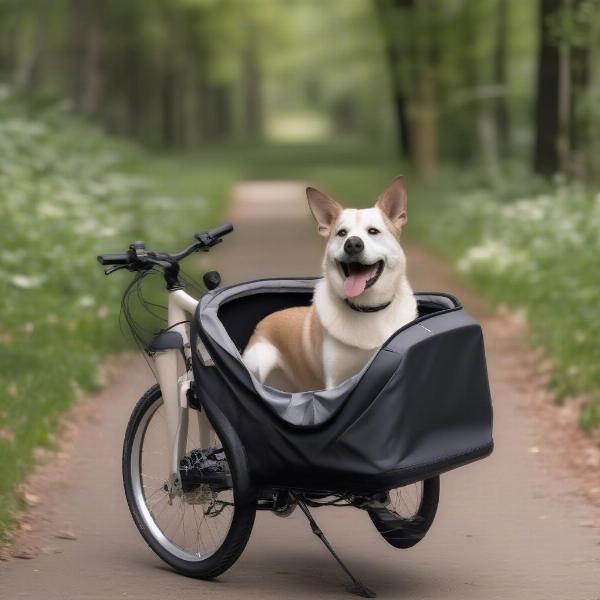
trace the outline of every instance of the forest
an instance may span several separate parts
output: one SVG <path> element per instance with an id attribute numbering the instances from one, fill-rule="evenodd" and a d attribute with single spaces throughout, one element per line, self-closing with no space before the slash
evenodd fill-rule
<path id="1" fill-rule="evenodd" d="M 315 0 L 139 0 L 95 2 L 91 0 L 21 1 L 2 0 L 1 13 L 0 66 L 4 81 L 19 93 L 67 99 L 74 111 L 102 124 L 106 131 L 159 147 L 192 148 L 219 142 L 255 142 L 294 125 L 293 117 L 309 112 L 315 121 L 303 128 L 305 134 L 336 136 L 354 134 L 379 143 L 390 141 L 420 176 L 430 177 L 442 163 L 478 164 L 493 173 L 506 160 L 527 161 L 532 171 L 548 177 L 558 172 L 589 181 L 599 169 L 594 160 L 594 98 L 596 87 L 593 50 L 599 32 L 595 0 L 544 0 L 518 3 L 510 0 L 451 0 L 441 3 L 413 0 L 333 1 L 325 12 Z"/>
<path id="2" fill-rule="evenodd" d="M 526 316 L 532 343 L 543 350 L 552 366 L 549 383 L 557 403 L 577 402 L 580 427 L 597 438 L 600 424 L 600 289 L 597 272 L 600 255 L 600 63 L 600 5 L 597 0 L 335 0 L 327 3 L 311 0 L 0 0 L 0 290 L 4 304 L 0 319 L 0 450 L 11 458 L 0 463 L 0 526 L 9 519 L 14 486 L 35 461 L 35 448 L 51 445 L 58 417 L 82 391 L 100 386 L 96 364 L 118 344 L 118 291 L 103 287 L 88 261 L 99 249 L 140 236 L 176 245 L 186 230 L 190 209 L 207 227 L 222 216 L 229 186 L 239 178 L 316 180 L 349 203 L 366 204 L 391 176 L 404 171 L 411 183 L 411 236 L 456 266 L 460 276 L 490 301 Z"/>

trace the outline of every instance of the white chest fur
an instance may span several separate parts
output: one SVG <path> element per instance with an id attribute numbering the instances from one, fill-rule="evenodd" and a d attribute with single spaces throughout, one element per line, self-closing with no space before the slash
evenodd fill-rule
<path id="1" fill-rule="evenodd" d="M 341 342 L 335 338 L 325 333 L 323 340 L 323 350 L 322 354 L 325 378 L 325 384 L 328 389 L 337 385 L 359 372 L 370 359 L 377 350 L 366 350 L 350 346 Z"/>
<path id="2" fill-rule="evenodd" d="M 323 364 L 327 388 L 334 386 L 361 370 L 371 357 L 392 334 L 417 316 L 416 301 L 408 282 L 404 277 L 389 306 L 377 312 L 359 312 L 352 309 L 329 289 L 326 280 L 319 282 L 315 288 L 314 303 L 320 322 L 324 329 L 323 346 Z"/>

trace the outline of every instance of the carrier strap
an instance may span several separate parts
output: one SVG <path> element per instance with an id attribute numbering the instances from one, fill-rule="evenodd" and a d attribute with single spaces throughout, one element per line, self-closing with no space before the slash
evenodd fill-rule
<path id="1" fill-rule="evenodd" d="M 346 298 L 345 303 L 353 310 L 358 312 L 369 313 L 377 312 L 386 308 L 391 304 L 391 301 L 380 305 L 370 306 L 362 306 L 354 304 Z"/>

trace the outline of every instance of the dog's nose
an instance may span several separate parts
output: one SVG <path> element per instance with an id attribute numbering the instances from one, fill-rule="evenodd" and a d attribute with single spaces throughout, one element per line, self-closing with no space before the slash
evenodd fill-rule
<path id="1" fill-rule="evenodd" d="M 352 236 L 345 241 L 344 248 L 345 252 L 349 255 L 356 255 L 362 252 L 364 248 L 364 244 L 361 238 L 356 236 Z"/>

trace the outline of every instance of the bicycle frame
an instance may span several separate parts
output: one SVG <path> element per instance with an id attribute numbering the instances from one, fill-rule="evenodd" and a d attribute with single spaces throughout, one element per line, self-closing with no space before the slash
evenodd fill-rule
<path id="1" fill-rule="evenodd" d="M 233 225 L 226 223 L 213 229 L 194 234 L 196 241 L 181 251 L 173 254 L 146 250 L 144 243 L 140 241 L 132 243 L 126 253 L 118 254 L 102 254 L 96 257 L 99 263 L 108 267 L 105 271 L 106 276 L 122 269 L 132 271 L 143 272 L 158 266 L 162 269 L 169 294 L 168 303 L 168 332 L 164 331 L 156 335 L 148 353 L 155 363 L 155 371 L 165 407 L 170 451 L 169 466 L 171 487 L 179 481 L 179 464 L 185 450 L 189 421 L 187 396 L 193 377 L 190 369 L 191 359 L 190 337 L 188 324 L 199 302 L 185 292 L 178 278 L 179 272 L 179 261 L 198 251 L 207 251 L 212 247 L 222 241 L 222 237 L 233 231 Z M 197 410 L 200 441 L 204 447 L 209 445 L 211 428 L 204 414 Z"/>
<path id="2" fill-rule="evenodd" d="M 189 322 L 199 302 L 182 289 L 168 290 L 168 329 L 179 334 L 183 343 L 179 348 L 172 347 L 154 352 L 152 356 L 156 368 L 155 373 L 160 387 L 165 408 L 170 452 L 169 459 L 169 481 L 178 480 L 180 460 L 184 455 L 189 423 L 188 391 L 193 380 L 193 373 L 188 367 L 191 357 Z M 209 446 L 212 429 L 204 411 L 196 411 L 201 447 Z"/>

